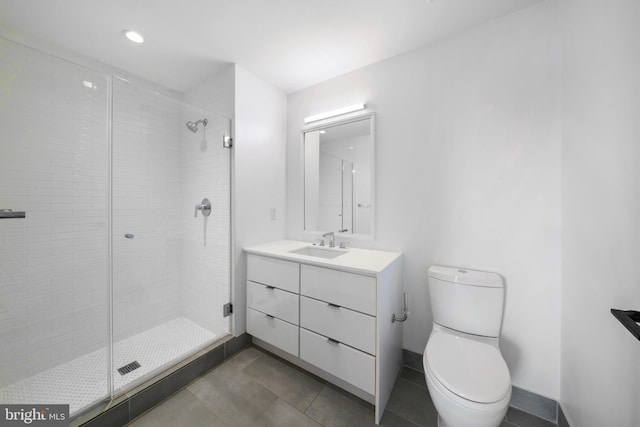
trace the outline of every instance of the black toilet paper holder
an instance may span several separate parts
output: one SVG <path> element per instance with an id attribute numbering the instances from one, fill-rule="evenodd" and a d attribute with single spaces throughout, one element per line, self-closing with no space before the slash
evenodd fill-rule
<path id="1" fill-rule="evenodd" d="M 640 325 L 637 323 L 640 323 L 640 311 L 630 310 L 620 310 L 611 308 L 611 312 L 627 329 L 630 333 L 636 337 L 636 339 L 640 340 Z"/>

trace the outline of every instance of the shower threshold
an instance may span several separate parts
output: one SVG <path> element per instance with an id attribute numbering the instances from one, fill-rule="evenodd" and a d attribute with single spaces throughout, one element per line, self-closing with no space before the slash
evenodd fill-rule
<path id="1" fill-rule="evenodd" d="M 226 334 L 227 330 L 216 334 L 205 329 L 186 318 L 180 317 L 122 340 L 114 344 L 113 353 L 113 377 L 115 394 L 119 394 L 155 370 L 190 354 Z M 70 361 L 0 389 L 0 404 L 69 404 L 71 415 L 97 402 L 102 401 L 108 397 L 107 364 L 107 350 L 103 348 Z M 135 361 L 141 366 L 122 375 L 116 370 Z"/>

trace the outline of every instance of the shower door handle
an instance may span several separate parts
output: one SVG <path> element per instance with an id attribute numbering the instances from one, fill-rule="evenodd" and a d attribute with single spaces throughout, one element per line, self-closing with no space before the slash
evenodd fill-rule
<path id="1" fill-rule="evenodd" d="M 210 215 L 211 211 L 211 203 L 209 199 L 208 198 L 204 198 L 201 203 L 195 206 L 194 217 L 194 218 L 197 217 L 198 210 L 202 211 L 202 213 L 204 217 L 208 217 Z"/>

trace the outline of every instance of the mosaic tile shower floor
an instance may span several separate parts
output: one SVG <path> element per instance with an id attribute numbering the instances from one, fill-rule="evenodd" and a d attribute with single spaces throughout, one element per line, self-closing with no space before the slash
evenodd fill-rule
<path id="1" fill-rule="evenodd" d="M 105 399 L 108 394 L 107 367 L 107 349 L 100 349 L 58 366 L 0 389 L 0 402 L 22 404 L 28 403 L 69 404 L 71 414 L 98 401 Z M 138 379 L 178 358 L 206 345 L 225 333 L 214 334 L 185 318 L 181 317 L 125 339 L 115 344 L 113 353 L 114 361 L 114 388 L 118 390 Z M 116 369 L 137 360 L 141 367 L 125 375 L 120 375 Z"/>

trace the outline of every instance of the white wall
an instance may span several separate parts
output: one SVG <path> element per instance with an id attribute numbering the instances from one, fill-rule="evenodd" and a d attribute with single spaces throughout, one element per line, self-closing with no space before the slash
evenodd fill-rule
<path id="1" fill-rule="evenodd" d="M 235 247 L 235 266 L 234 299 L 236 310 L 234 317 L 235 333 L 239 334 L 245 331 L 246 281 L 246 258 L 242 249 L 247 246 L 285 238 L 285 176 L 287 101 L 285 94 L 242 68 L 235 65 L 235 106 L 234 141 Z M 271 219 L 271 209 L 275 209 L 275 219 Z"/>
<path id="2" fill-rule="evenodd" d="M 404 285 L 409 297 L 410 316 L 404 327 L 404 348 L 422 353 L 432 326 L 427 287 L 427 269 L 432 263 L 499 272 L 506 280 L 506 303 L 501 345 L 515 385 L 552 398 L 559 397 L 560 273 L 560 149 L 557 95 L 559 91 L 557 6 L 550 1 L 467 31 L 456 37 L 366 67 L 289 95 L 287 166 L 287 238 L 312 240 L 302 230 L 302 198 L 300 136 L 303 117 L 363 101 L 376 113 L 376 240 L 352 243 L 357 245 L 404 252 Z"/>
<path id="3" fill-rule="evenodd" d="M 224 116 L 230 118 L 234 118 L 235 108 L 235 66 L 232 64 L 229 65 L 202 82 L 196 85 L 184 94 L 184 100 L 189 103 L 204 109 Z"/>
<path id="4" fill-rule="evenodd" d="M 640 51 L 638 42 L 640 38 L 640 3 L 634 0 L 617 0 L 605 2 L 590 0 L 561 0 L 563 62 L 562 237 L 562 364 L 561 405 L 572 427 L 618 426 L 635 427 L 640 425 L 640 344 L 609 312 L 610 308 L 640 310 L 640 195 L 638 187 L 640 180 Z"/>

